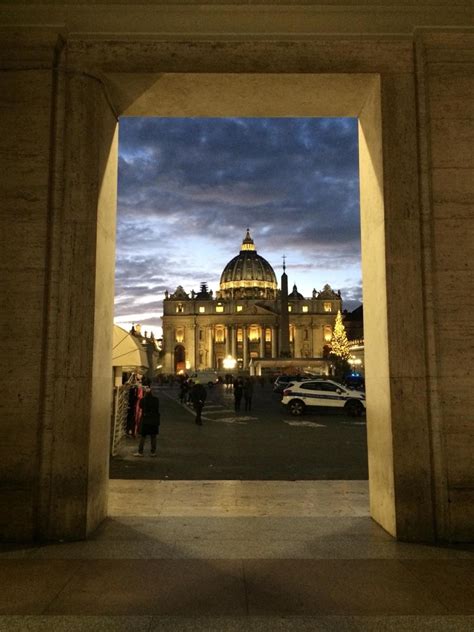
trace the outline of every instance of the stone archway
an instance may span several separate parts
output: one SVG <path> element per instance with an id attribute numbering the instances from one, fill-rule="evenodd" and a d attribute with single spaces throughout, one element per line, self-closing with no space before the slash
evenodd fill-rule
<path id="1" fill-rule="evenodd" d="M 172 42 L 155 39 L 70 35 L 55 50 L 53 79 L 38 103 L 39 129 L 51 124 L 50 138 L 41 138 L 53 148 L 45 186 L 48 192 L 48 226 L 43 238 L 47 269 L 37 330 L 42 333 L 40 388 L 35 393 L 37 428 L 24 452 L 37 455 L 13 488 L 22 490 L 17 514 L 28 517 L 6 526 L 11 530 L 22 524 L 28 525 L 15 537 L 80 538 L 91 532 L 106 515 L 111 334 L 117 150 L 116 128 L 118 115 L 209 116 L 355 116 L 359 118 L 362 228 L 371 508 L 372 516 L 395 536 L 409 540 L 433 540 L 435 509 L 441 535 L 447 505 L 447 486 L 443 465 L 442 428 L 430 424 L 428 353 L 430 314 L 424 303 L 424 258 L 420 206 L 420 154 L 417 120 L 424 112 L 417 93 L 413 39 L 409 38 L 378 40 L 371 38 L 265 42 Z M 31 111 L 32 90 L 24 87 L 19 107 L 25 116 Z M 39 105 L 44 102 L 50 119 L 43 120 Z M 77 344 L 77 329 L 81 330 L 81 345 Z M 429 229 L 423 233 L 429 247 Z M 28 154 L 30 138 L 23 141 Z"/>
<path id="2" fill-rule="evenodd" d="M 182 345 L 176 345 L 174 351 L 174 365 L 175 373 L 182 372 L 186 371 L 186 358 L 185 347 Z"/>

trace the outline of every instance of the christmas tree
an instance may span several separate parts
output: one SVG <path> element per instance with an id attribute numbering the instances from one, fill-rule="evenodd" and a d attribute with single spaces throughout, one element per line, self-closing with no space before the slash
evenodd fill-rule
<path id="1" fill-rule="evenodd" d="M 340 310 L 338 311 L 331 340 L 331 354 L 337 358 L 335 359 L 347 362 L 350 356 L 349 344 L 348 341 Z"/>

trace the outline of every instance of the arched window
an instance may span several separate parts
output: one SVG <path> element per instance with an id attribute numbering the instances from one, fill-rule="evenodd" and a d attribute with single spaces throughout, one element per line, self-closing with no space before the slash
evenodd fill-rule
<path id="1" fill-rule="evenodd" d="M 175 330 L 175 341 L 178 343 L 182 343 L 184 340 L 184 328 L 182 327 L 180 327 Z"/>
<path id="2" fill-rule="evenodd" d="M 215 329 L 215 342 L 218 343 L 223 343 L 225 340 L 225 329 L 223 325 L 217 325 Z"/>

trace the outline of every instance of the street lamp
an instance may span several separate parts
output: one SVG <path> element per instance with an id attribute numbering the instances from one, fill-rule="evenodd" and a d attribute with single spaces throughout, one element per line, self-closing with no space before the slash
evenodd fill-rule
<path id="1" fill-rule="evenodd" d="M 235 358 L 233 358 L 230 354 L 223 359 L 223 368 L 231 370 L 235 369 L 237 362 Z"/>

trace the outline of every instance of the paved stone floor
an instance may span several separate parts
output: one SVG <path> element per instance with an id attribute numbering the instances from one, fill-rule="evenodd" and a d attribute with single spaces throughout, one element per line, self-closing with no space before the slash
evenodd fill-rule
<path id="1" fill-rule="evenodd" d="M 71 632 L 88 630 L 152 632 L 329 631 L 472 631 L 474 627 L 474 552 L 468 547 L 446 548 L 397 543 L 368 517 L 366 481 L 305 481 L 287 482 L 265 481 L 155 481 L 111 480 L 110 515 L 89 541 L 33 547 L 3 546 L 0 552 L 0 632 L 54 631 Z"/>
<path id="2" fill-rule="evenodd" d="M 222 480 L 359 480 L 368 479 L 366 429 L 365 418 L 351 418 L 339 410 L 319 409 L 308 410 L 302 417 L 293 418 L 281 404 L 281 396 L 273 393 L 270 383 L 263 388 L 256 386 L 252 411 L 235 413 L 233 394 L 222 385 L 210 388 L 203 416 L 204 423 L 202 427 L 194 425 L 195 413 L 191 406 L 179 404 L 177 388 L 161 387 L 153 389 L 160 400 L 161 414 L 161 427 L 158 443 L 158 458 L 150 459 L 148 442 L 143 459 L 134 458 L 133 453 L 137 448 L 137 441 L 130 438 L 123 441 L 116 457 L 111 459 L 110 476 L 115 479 Z"/>

